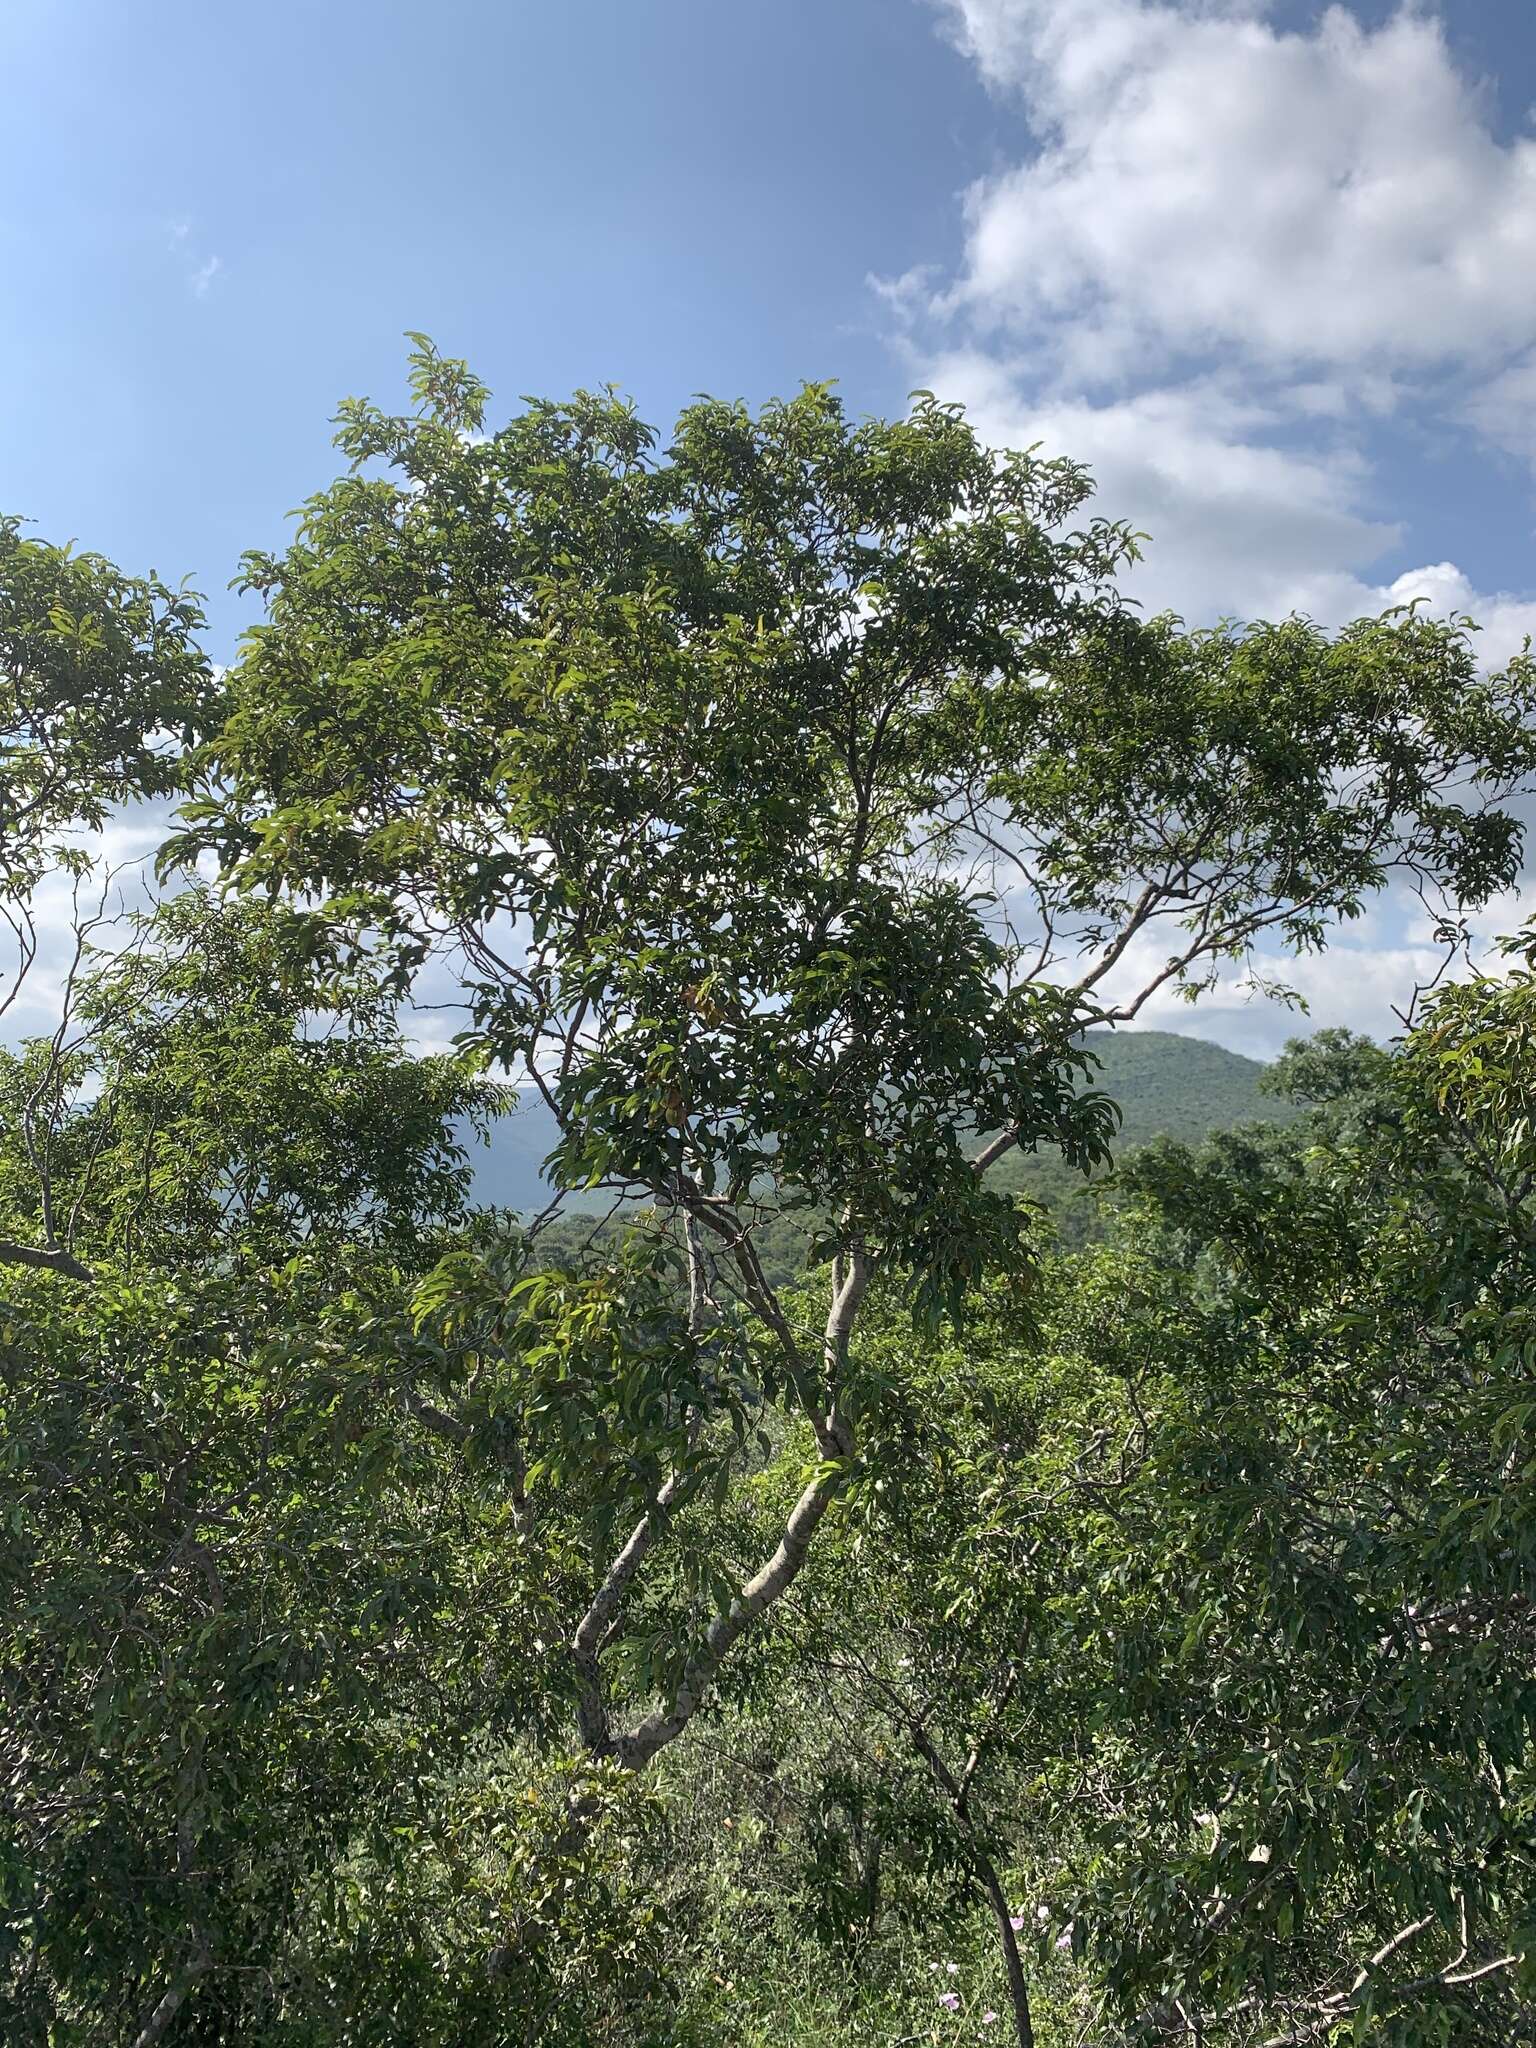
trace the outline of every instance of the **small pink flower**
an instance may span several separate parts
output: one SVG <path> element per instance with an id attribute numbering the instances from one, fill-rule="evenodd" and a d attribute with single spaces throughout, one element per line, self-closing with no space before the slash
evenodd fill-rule
<path id="1" fill-rule="evenodd" d="M 995 2011 L 989 2010 L 982 2015 L 982 2025 L 989 2026 L 996 2024 L 999 2016 Z"/>
<path id="2" fill-rule="evenodd" d="M 946 1972 L 951 1975 L 958 1975 L 960 1965 L 953 1961 L 948 1961 L 945 1965 Z"/>
<path id="3" fill-rule="evenodd" d="M 1072 1946 L 1072 1931 L 1070 1926 L 1056 1939 L 1055 1948 L 1059 1951 L 1069 1951 Z"/>
<path id="4" fill-rule="evenodd" d="M 1024 1914 L 1020 1913 L 1009 1917 L 1009 1925 L 1012 1931 L 1016 1933 L 1022 1931 L 1026 1923 Z"/>
<path id="5" fill-rule="evenodd" d="M 958 2011 L 960 2004 L 960 1999 L 958 1994 L 952 1991 L 940 1995 L 939 2003 L 951 2012 Z"/>

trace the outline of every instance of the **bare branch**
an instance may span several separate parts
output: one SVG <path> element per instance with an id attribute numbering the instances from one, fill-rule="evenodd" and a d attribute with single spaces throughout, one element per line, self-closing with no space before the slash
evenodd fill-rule
<path id="1" fill-rule="evenodd" d="M 92 1270 L 62 1248 L 46 1248 L 23 1245 L 9 1240 L 0 1240 L 0 1263 L 58 1272 L 68 1277 L 89 1282 L 94 1278 Z"/>
<path id="2" fill-rule="evenodd" d="M 735 1643 L 759 1616 L 781 1599 L 804 1566 L 815 1529 L 846 1483 L 847 1471 L 840 1463 L 823 1465 L 797 1499 L 775 1551 L 726 1610 L 708 1626 L 699 1650 L 688 1660 L 670 1705 L 645 1717 L 631 1731 L 612 1740 L 607 1752 L 629 1770 L 639 1770 L 682 1732 L 702 1704 L 703 1696 Z"/>

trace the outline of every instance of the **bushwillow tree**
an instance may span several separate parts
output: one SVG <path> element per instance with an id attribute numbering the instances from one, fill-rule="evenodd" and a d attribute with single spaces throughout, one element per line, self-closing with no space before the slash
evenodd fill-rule
<path id="1" fill-rule="evenodd" d="M 1463 628 L 1400 612 L 1329 635 L 1301 620 L 1200 633 L 1133 616 L 1113 593 L 1132 536 L 1084 513 L 1090 483 L 1072 462 L 985 449 L 957 410 L 920 394 L 905 419 L 853 423 L 825 386 L 760 410 L 705 400 L 683 413 L 667 448 L 612 394 L 535 405 L 486 434 L 484 387 L 422 343 L 407 417 L 348 401 L 337 436 L 350 470 L 308 504 L 288 552 L 248 557 L 244 579 L 268 607 L 236 662 L 179 852 L 214 851 L 228 883 L 319 904 L 339 935 L 390 959 L 399 991 L 458 989 L 469 1043 L 545 1099 L 561 1129 L 551 1168 L 563 1184 L 645 1199 L 685 1249 L 691 1312 L 668 1321 L 640 1254 L 592 1273 L 532 1276 L 460 1256 L 422 1296 L 428 1322 L 475 1353 L 474 1384 L 521 1441 L 531 1491 L 602 1482 L 584 1606 L 572 1614 L 567 1665 L 586 1749 L 638 1769 L 687 1728 L 731 1652 L 792 1584 L 829 1509 L 853 1488 L 900 1481 L 869 1463 L 885 1389 L 858 1340 L 872 1286 L 927 1319 L 958 1314 L 989 1273 L 1028 1296 L 1029 1223 L 984 1171 L 1007 1147 L 1054 1148 L 1079 1165 L 1102 1157 L 1112 1123 L 1074 1034 L 1088 1017 L 1130 1018 L 1159 987 L 1195 991 L 1260 948 L 1313 947 L 1396 873 L 1458 907 L 1480 902 L 1516 873 L 1520 831 L 1504 801 L 1536 763 L 1531 661 L 1482 676 Z M 737 1570 L 722 1505 L 775 1406 L 802 1432 L 804 1476 L 766 1556 Z M 658 1555 L 686 1539 L 698 1604 L 615 1695 L 629 1608 Z M 753 1234 L 767 1212 L 805 1212 L 832 1280 L 819 1324 L 767 1280 Z"/>
<path id="2" fill-rule="evenodd" d="M 1311 1110 L 1295 1125 L 1229 1131 L 1194 1149 L 1164 1140 L 1135 1154 L 1116 1176 L 1114 1241 L 1050 1266 L 1033 1332 L 997 1291 L 984 1292 L 964 1331 L 916 1359 L 894 1315 L 871 1317 L 892 1386 L 885 1457 L 907 1467 L 896 1515 L 850 1517 L 852 1539 L 825 1544 L 797 1590 L 793 1683 L 823 1708 L 795 1721 L 754 1673 L 731 1703 L 772 1767 L 817 1727 L 887 1859 L 848 1852 L 844 1895 L 869 1929 L 910 1909 L 912 1842 L 993 1908 L 1008 1966 L 943 1984 L 977 2003 L 1004 1982 L 1029 2033 L 1110 2043 L 1282 2048 L 1349 2041 L 1399 2048 L 1526 2039 L 1536 1990 L 1533 1750 L 1536 1546 L 1530 1424 L 1535 1413 L 1536 932 L 1507 943 L 1508 969 L 1447 984 L 1392 1053 L 1338 1031 L 1293 1044 L 1268 1078 Z"/>
<path id="3" fill-rule="evenodd" d="M 79 862 L 82 829 L 101 830 L 114 805 L 174 794 L 183 750 L 208 723 L 216 694 L 215 676 L 195 637 L 204 620 L 196 597 L 157 579 L 128 576 L 104 558 L 30 537 L 16 518 L 0 517 L 0 892 L 13 910 L 50 871 Z"/>
<path id="4" fill-rule="evenodd" d="M 212 717 L 218 683 L 198 644 L 195 599 L 0 525 L 0 914 L 12 937 L 0 967 L 0 1015 L 47 981 L 51 1028 L 0 1056 L 0 2037 L 17 2044 L 182 2039 L 525 2040 L 524 2025 L 588 2040 L 603 1968 L 647 1952 L 643 1918 L 607 1909 L 613 1858 L 601 1818 L 572 1853 L 556 1856 L 527 1772 L 513 1785 L 463 1769 L 491 1691 L 504 1712 L 540 1625 L 525 1586 L 509 1614 L 501 1554 L 477 1543 L 475 1502 L 388 1363 L 403 1294 L 462 1222 L 469 1174 L 452 1125 L 494 1106 L 469 1057 L 416 1060 L 368 973 L 330 958 L 321 932 L 280 906 L 223 905 L 190 888 L 140 922 L 120 917 L 101 830 L 124 811 L 175 797 L 187 747 Z"/>

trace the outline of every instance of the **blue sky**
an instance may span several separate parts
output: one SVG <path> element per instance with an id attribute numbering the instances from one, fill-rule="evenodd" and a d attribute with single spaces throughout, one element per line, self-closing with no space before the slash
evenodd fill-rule
<path id="1" fill-rule="evenodd" d="M 832 374 L 860 409 L 898 407 L 910 382 L 866 277 L 952 256 L 959 243 L 958 196 L 1015 126 L 924 8 L 901 0 L 451 0 L 431 8 L 389 0 L 281 1 L 246 10 L 207 3 L 19 0 L 0 16 L 6 90 L 3 367 L 13 403 L 0 430 L 0 501 L 132 561 L 193 572 L 211 592 L 228 580 L 240 548 L 275 538 L 283 512 L 330 473 L 327 419 L 345 393 L 399 394 L 406 327 L 470 356 L 502 400 L 614 380 L 664 419 L 696 389 L 758 397 Z"/>
<path id="2" fill-rule="evenodd" d="M 243 610 L 225 589 L 243 547 L 280 541 L 285 512 L 333 473 L 328 418 L 343 394 L 399 397 L 406 327 L 471 358 L 503 402 L 611 379 L 661 423 L 697 389 L 758 399 L 809 377 L 835 377 L 855 409 L 889 411 L 919 382 L 965 400 L 994 439 L 1046 441 L 1095 465 L 1106 511 L 1132 517 L 1154 536 L 1139 595 L 1196 617 L 1305 609 L 1330 622 L 1419 592 L 1483 616 L 1493 655 L 1536 626 L 1536 13 L 1527 0 L 1463 0 L 1438 12 L 1360 1 L 1350 9 L 1246 0 L 541 0 L 334 0 L 243 9 L 177 0 L 9 0 L 0 15 L 3 129 L 0 505 L 137 567 L 188 576 L 210 595 L 214 653 L 229 655 Z M 1313 978 L 1316 1017 L 1382 1025 L 1389 994 L 1421 961 L 1421 935 L 1389 908 Z M 1282 1024 L 1226 1001 L 1154 1020 L 1263 1048 Z"/>

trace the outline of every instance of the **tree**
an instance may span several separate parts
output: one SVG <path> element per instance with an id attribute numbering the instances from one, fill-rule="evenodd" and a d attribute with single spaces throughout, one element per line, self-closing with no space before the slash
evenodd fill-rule
<path id="1" fill-rule="evenodd" d="M 108 2040 L 428 2041 L 631 2040 L 671 2001 L 645 1904 L 628 1898 L 625 1849 L 646 1818 L 638 1789 L 598 1770 L 582 1779 L 587 1827 L 569 1839 L 569 1769 L 487 1751 L 479 1736 L 494 1712 L 546 1733 L 548 1685 L 538 1674 L 560 1562 L 510 1583 L 505 1568 L 509 1487 L 489 1420 L 479 1463 L 447 1459 L 471 1432 L 422 1395 L 446 1365 L 410 1328 L 411 1285 L 466 1228 L 467 1163 L 459 1132 L 501 1106 L 472 1053 L 416 1058 L 370 962 L 338 958 L 313 920 L 279 906 L 221 903 L 195 884 L 135 917 L 100 849 L 102 828 L 177 793 L 188 747 L 218 698 L 191 598 L 0 528 L 0 692 L 6 699 L 0 904 L 15 943 L 2 1009 L 41 967 L 58 981 L 50 1032 L 0 1055 L 0 1463 L 0 2032 L 20 2045 Z"/>
<path id="2" fill-rule="evenodd" d="M 1140 2036 L 1463 2019 L 1505 2010 L 1520 1903 L 1525 1820 L 1508 1645 L 1525 1625 L 1514 1342 L 1523 1270 L 1501 1251 L 1529 1195 L 1519 1033 L 1492 986 L 1457 995 L 1390 1072 L 1338 1044 L 1311 1060 L 1327 1167 L 1281 1140 L 1140 1172 L 1141 1241 L 1058 1269 L 1035 1216 L 987 1177 L 1010 1148 L 1103 1164 L 1113 1124 L 1080 1029 L 1281 947 L 1313 947 L 1394 875 L 1441 899 L 1446 936 L 1518 866 L 1513 796 L 1536 764 L 1531 660 L 1482 676 L 1465 628 L 1399 612 L 1328 637 L 1301 620 L 1200 634 L 1133 616 L 1113 592 L 1131 537 L 1083 514 L 1088 481 L 1073 464 L 983 449 L 958 413 L 921 394 L 905 420 L 852 424 L 824 386 L 767 407 L 691 406 L 666 450 L 611 393 L 530 408 L 486 438 L 482 387 L 421 344 L 412 417 L 343 408 L 348 474 L 310 503 L 291 549 L 246 563 L 269 614 L 217 684 L 196 646 L 193 601 L 6 534 L 7 907 L 27 972 L 50 871 L 81 878 L 108 807 L 197 791 L 166 860 L 179 894 L 123 945 L 81 895 L 60 1028 L 0 1066 L 0 1397 L 6 1409 L 4 1991 L 17 2038 L 515 2039 L 526 2012 L 578 2039 L 639 2040 L 672 1993 L 655 1927 L 626 1892 L 649 1820 L 640 1776 L 701 1714 L 772 1688 L 790 1711 L 818 1672 L 881 1744 L 844 1782 L 852 1817 L 901 1755 L 900 1802 L 944 1884 L 991 1904 L 1021 2040 L 1075 1969 Z M 557 1177 L 644 1205 L 641 1225 L 553 1259 L 530 1230 L 469 1216 L 453 1120 L 491 1113 L 495 1067 L 541 1093 L 558 1121 Z M 1328 1776 L 1308 1743 L 1342 1698 L 1393 1755 L 1384 1791 Z M 412 1058 L 396 1005 L 450 995 L 466 1026 L 452 1057 Z M 1428 1628 L 1474 1735 L 1459 1757 L 1420 1684 Z M 797 1292 L 768 1261 L 785 1226 L 806 1229 L 821 1269 Z M 1453 1384 L 1487 1421 L 1469 1444 L 1434 1420 Z M 1415 1949 L 1445 1899 L 1471 1960 Z M 1264 1879 L 1234 1894 L 1235 1844 L 1263 1825 Z M 1016 1937 L 1025 1888 L 1055 1911 L 1043 1949 Z M 1304 1928 L 1269 1984 L 1282 1898 Z M 1358 1984 L 1341 1943 L 1368 1924 L 1378 1940 Z M 825 1598 L 841 1584 L 870 1625 L 854 1639 Z M 1473 1530 L 1425 1514 L 1445 1494 L 1472 1505 Z M 219 888 L 182 884 L 193 855 L 219 864 Z"/>
<path id="3" fill-rule="evenodd" d="M 1531 1480 L 1532 1342 L 1536 935 L 1509 944 L 1513 971 L 1448 985 L 1395 1054 L 1335 1031 L 1289 1049 L 1272 1084 L 1316 1105 L 1308 1122 L 1147 1148 L 1120 1171 L 1121 1241 L 1052 1269 L 1036 1336 L 995 1296 L 934 1358 L 913 1360 L 894 1326 L 886 1333 L 897 1506 L 861 1518 L 868 1545 L 829 1560 L 807 1595 L 801 1653 L 841 1704 L 849 1751 L 889 1803 L 925 1773 L 955 1861 L 989 1901 L 1008 1896 L 1010 1929 L 1054 1999 L 1075 1979 L 1076 2026 L 1127 2043 L 1467 2043 L 1520 2038 L 1534 2015 L 1531 1721 L 1536 1569 Z M 861 1614 L 856 1641 L 837 1617 Z"/>
<path id="4" fill-rule="evenodd" d="M 1148 1475 L 1165 1497 L 1166 1558 L 1184 1590 L 1174 1625 L 1129 1632 L 1121 1648 L 1133 1671 L 1122 1738 L 1156 1780 L 1176 1884 L 1156 1911 L 1115 1871 L 1117 1968 L 1144 1986 L 1187 1951 L 1182 2011 L 1163 2002 L 1146 2031 L 1171 2039 L 1238 2026 L 1246 2002 L 1298 2040 L 1465 2041 L 1511 2037 L 1530 2020 L 1530 1672 L 1536 1589 L 1527 1432 L 1530 1396 L 1532 944 L 1526 934 L 1508 977 L 1477 975 L 1441 991 L 1393 1059 L 1336 1040 L 1292 1054 L 1276 1077 L 1325 1102 L 1310 1128 L 1234 1171 L 1228 1147 L 1199 1159 L 1153 1156 L 1131 1178 L 1163 1270 L 1179 1267 L 1218 1374 L 1193 1373 L 1185 1417 Z M 1157 1739 L 1179 1696 L 1206 1703 L 1192 1740 Z"/>
<path id="5" fill-rule="evenodd" d="M 128 577 L 103 558 L 27 538 L 14 517 L 0 519 L 0 716 L 6 744 L 0 775 L 0 875 L 8 902 L 23 897 L 52 867 L 80 859 L 80 828 L 101 829 L 113 805 L 175 793 L 181 752 L 206 726 L 217 694 L 212 671 L 194 636 L 203 622 L 196 597 L 150 578 Z"/>
<path id="6" fill-rule="evenodd" d="M 137 918 L 88 968 L 71 1004 L 77 1033 L 64 1045 L 40 1042 L 18 1058 L 0 1053 L 0 1099 L 29 1114 L 37 1142 L 25 1156 L 7 1159 L 17 1236 L 36 1235 L 45 1194 L 65 1251 L 107 1258 L 123 1269 L 282 1256 L 300 1247 L 379 1245 L 409 1263 L 430 1264 L 434 1237 L 464 1219 L 470 1179 L 458 1128 L 484 1133 L 506 1101 L 465 1055 L 412 1056 L 387 993 L 366 972 L 330 959 L 312 921 L 277 907 L 222 904 L 194 885 Z"/>
<path id="7" fill-rule="evenodd" d="M 66 990 L 50 1050 L 37 1049 L 23 1090 L 9 1106 L 26 1145 L 35 1198 L 32 1235 L 24 1242 L 0 1243 L 0 1262 L 71 1270 L 70 1253 L 58 1240 L 39 1108 L 60 1086 L 69 1029 L 69 991 L 89 935 L 106 917 L 111 876 L 93 890 L 99 834 L 116 807 L 167 798 L 178 790 L 183 752 L 211 721 L 218 691 L 210 665 L 195 639 L 203 620 L 195 597 L 158 581 L 127 576 L 105 559 L 26 538 L 14 518 L 0 520 L 0 914 L 14 947 L 0 986 L 0 1017 L 11 1010 L 38 960 L 41 937 L 72 934 L 60 963 Z M 39 929 L 38 890 L 52 883 L 55 901 Z"/>
<path id="8" fill-rule="evenodd" d="M 1112 1121 L 1073 1034 L 1089 1016 L 1131 1017 L 1158 986 L 1199 987 L 1264 940 L 1312 947 L 1396 872 L 1465 906 L 1514 875 L 1520 828 L 1502 803 L 1536 764 L 1531 660 L 1482 677 L 1463 626 L 1398 612 L 1330 637 L 1301 620 L 1197 634 L 1128 614 L 1111 589 L 1131 537 L 1081 513 L 1089 483 L 1072 463 L 985 450 L 957 411 L 920 394 L 906 419 L 853 425 L 825 386 L 762 409 L 704 401 L 684 412 L 667 451 L 611 393 L 536 405 L 485 437 L 485 388 L 422 342 L 412 359 L 413 416 L 348 401 L 337 438 L 352 471 L 311 501 L 286 555 L 248 557 L 245 581 L 269 606 L 228 679 L 229 715 L 202 757 L 203 790 L 178 851 L 216 853 L 228 884 L 304 896 L 353 944 L 389 956 L 401 991 L 429 972 L 458 977 L 473 1045 L 545 1096 L 563 1132 L 552 1163 L 564 1183 L 647 1198 L 686 1246 L 691 1313 L 667 1324 L 644 1256 L 595 1274 L 519 1279 L 520 1268 L 457 1260 L 423 1294 L 426 1315 L 469 1328 L 536 1488 L 556 1490 L 594 1441 L 609 1446 L 587 1598 L 569 1633 L 581 1733 L 590 1755 L 640 1768 L 687 1728 L 733 1651 L 795 1582 L 828 1511 L 871 1471 L 885 1389 L 856 1335 L 874 1281 L 931 1326 L 996 1274 L 1027 1296 L 1034 1264 L 1027 1220 L 983 1176 L 1005 1147 L 1058 1149 L 1078 1165 L 1102 1158 Z M 762 1563 L 737 1577 L 703 1507 L 752 1463 L 751 1421 L 779 1406 L 807 1432 L 805 1477 Z M 652 1561 L 686 1525 L 705 1602 L 669 1655 L 641 1654 L 639 1696 L 612 1700 L 632 1599 Z M 767 1208 L 814 1215 L 832 1289 L 817 1331 L 765 1276 L 753 1232 Z"/>
<path id="9" fill-rule="evenodd" d="M 0 2032 L 17 2044 L 189 2039 L 287 2042 L 497 2041 L 627 2039 L 666 1988 L 645 1907 L 628 1896 L 623 1844 L 644 1823 L 643 1798 L 598 1772 L 581 1779 L 590 1825 L 571 1841 L 564 1802 L 526 1753 L 488 1752 L 481 1733 L 496 1714 L 548 1732 L 543 1638 L 558 1626 L 559 1554 L 507 1573 L 508 1489 L 488 1422 L 478 1463 L 449 1456 L 470 1430 L 428 1399 L 449 1362 L 412 1334 L 411 1286 L 463 1229 L 467 1171 L 454 1126 L 495 1106 L 460 1058 L 413 1058 L 373 984 L 314 952 L 304 919 L 251 905 L 220 906 L 194 888 L 167 903 L 128 949 L 88 962 L 75 994 L 84 1100 L 40 1096 L 30 1077 L 58 1071 L 51 1039 L 3 1062 L 3 1097 L 30 1101 L 69 1258 L 17 1264 L 0 1307 L 0 1612 Z M 37 1229 L 32 1146 L 11 1121 L 0 1144 L 0 1216 L 20 1237 Z"/>

